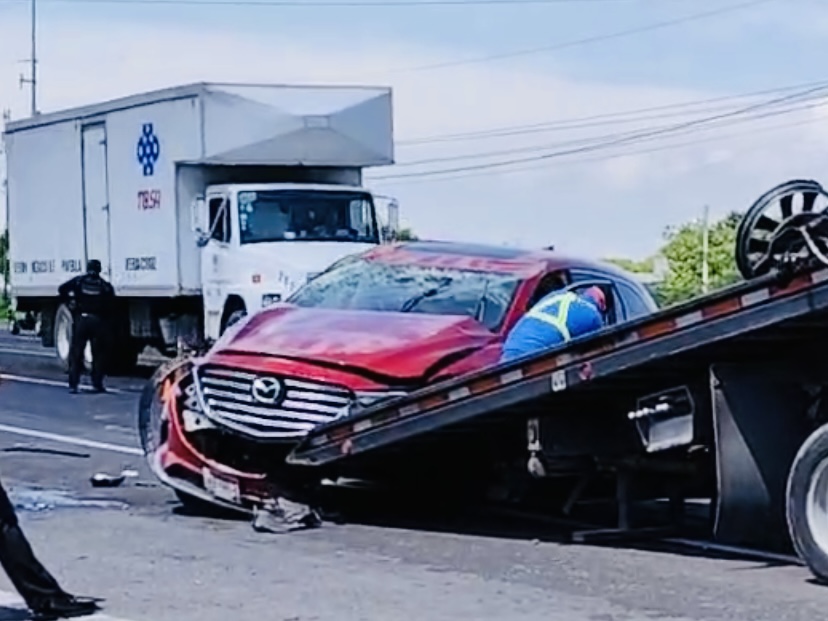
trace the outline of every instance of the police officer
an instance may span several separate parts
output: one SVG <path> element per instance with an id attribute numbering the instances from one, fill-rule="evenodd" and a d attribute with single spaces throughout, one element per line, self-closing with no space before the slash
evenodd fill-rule
<path id="1" fill-rule="evenodd" d="M 547 295 L 532 307 L 514 326 L 507 336 L 500 358 L 501 363 L 546 350 L 580 336 L 600 329 L 603 325 L 603 318 L 607 308 L 605 295 L 599 287 L 590 287 L 581 294 L 570 292 L 553 292 Z"/>
<path id="2" fill-rule="evenodd" d="M 92 357 L 93 357 L 91 375 L 93 387 L 96 392 L 106 392 L 103 384 L 105 364 L 107 333 L 107 320 L 111 312 L 114 290 L 112 286 L 100 276 L 101 262 L 94 259 L 88 262 L 86 274 L 74 278 L 59 286 L 59 297 L 68 303 L 73 315 L 73 327 L 69 358 L 69 382 L 70 392 L 77 393 L 84 362 L 84 352 L 87 342 L 91 343 Z"/>
<path id="3" fill-rule="evenodd" d="M 37 559 L 19 524 L 13 506 L 0 483 L 0 563 L 11 581 L 37 619 L 51 619 L 86 616 L 99 610 L 98 599 L 78 598 L 64 591 L 56 580 Z"/>

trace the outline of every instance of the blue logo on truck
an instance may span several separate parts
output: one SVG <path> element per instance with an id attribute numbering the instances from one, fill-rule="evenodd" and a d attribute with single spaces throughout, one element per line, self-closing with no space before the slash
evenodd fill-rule
<path id="1" fill-rule="evenodd" d="M 160 155 L 160 144 L 158 139 L 154 132 L 153 123 L 144 123 L 142 129 L 142 133 L 137 144 L 137 159 L 143 169 L 143 176 L 152 176 L 154 173 L 154 166 Z"/>

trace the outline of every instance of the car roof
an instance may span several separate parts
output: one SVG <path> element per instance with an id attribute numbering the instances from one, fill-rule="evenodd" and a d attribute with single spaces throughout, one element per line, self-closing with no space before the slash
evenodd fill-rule
<path id="1" fill-rule="evenodd" d="M 558 269 L 576 268 L 599 270 L 627 280 L 631 279 L 630 275 L 612 264 L 564 254 L 548 249 L 538 250 L 485 244 L 449 241 L 418 241 L 398 242 L 369 249 L 362 256 L 370 260 L 421 265 L 431 265 L 450 268 L 497 272 L 518 273 L 524 277 L 531 277 L 541 273 Z"/>

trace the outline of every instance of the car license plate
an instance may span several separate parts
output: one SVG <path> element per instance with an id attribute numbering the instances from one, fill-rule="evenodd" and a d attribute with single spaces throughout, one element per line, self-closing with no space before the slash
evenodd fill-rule
<path id="1" fill-rule="evenodd" d="M 207 491 L 215 497 L 219 499 L 238 504 L 240 501 L 240 490 L 237 482 L 216 477 L 206 467 L 203 471 L 204 485 Z"/>

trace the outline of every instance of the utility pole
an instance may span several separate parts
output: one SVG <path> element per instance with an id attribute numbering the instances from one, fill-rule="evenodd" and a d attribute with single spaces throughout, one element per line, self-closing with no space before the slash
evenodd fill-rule
<path id="1" fill-rule="evenodd" d="M 8 305 L 9 300 L 10 274 L 10 264 L 8 254 L 8 245 L 6 245 L 6 254 L 2 265 L 0 265 L 0 278 L 2 278 L 2 291 L 0 291 L 0 299 Z M 8 237 L 9 212 L 8 189 L 8 176 L 7 172 L 0 186 L 2 186 L 5 204 L 5 215 L 4 232 Z M 10 110 L 6 109 L 2 111 L 3 131 L 11 119 L 11 114 Z M 0 154 L 5 154 L 4 142 L 0 138 Z M 0 233 L 1 238 L 3 233 Z"/>
<path id="2" fill-rule="evenodd" d="M 709 289 L 709 206 L 705 204 L 704 208 L 702 236 L 702 292 L 706 294 Z"/>
<path id="3" fill-rule="evenodd" d="M 21 73 L 20 78 L 20 87 L 22 88 L 25 83 L 30 83 L 31 99 L 31 116 L 35 116 L 38 114 L 37 105 L 37 56 L 36 33 L 36 0 L 31 0 L 31 56 L 28 62 L 30 62 L 30 78 L 26 79 Z"/>

